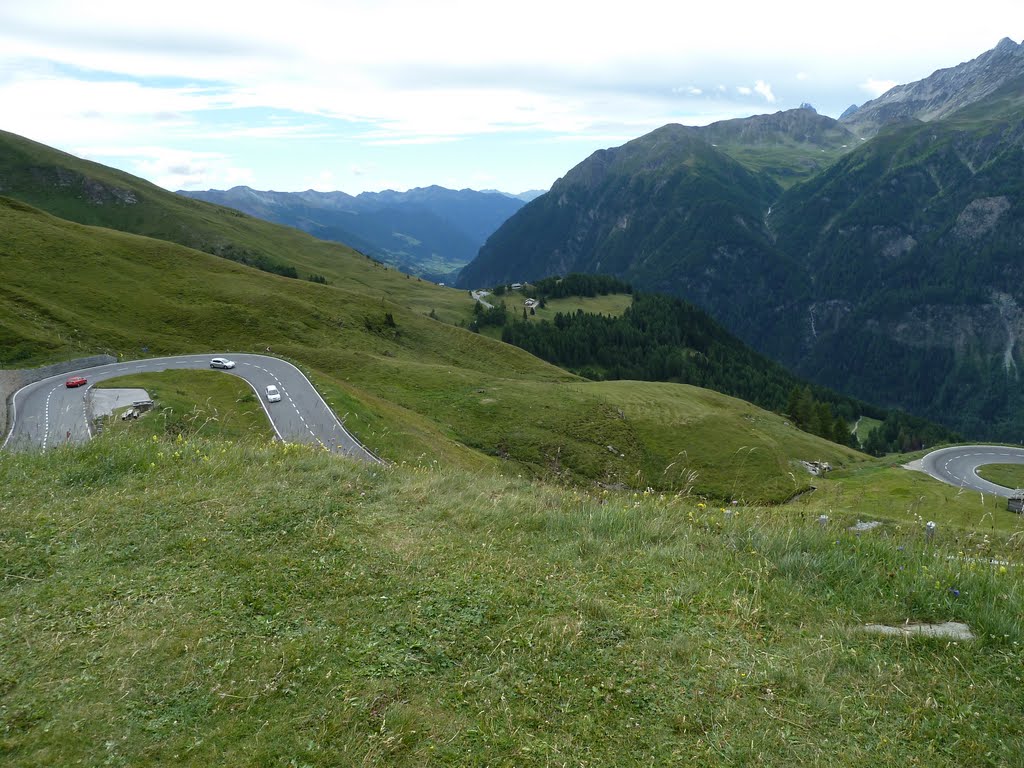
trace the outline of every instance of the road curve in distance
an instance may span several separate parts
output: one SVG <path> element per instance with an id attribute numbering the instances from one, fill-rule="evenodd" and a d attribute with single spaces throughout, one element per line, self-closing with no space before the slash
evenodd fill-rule
<path id="1" fill-rule="evenodd" d="M 1024 448 L 1017 448 L 1006 446 L 980 445 L 948 447 L 931 452 L 922 458 L 922 467 L 927 474 L 936 479 L 957 487 L 1003 497 L 1009 497 L 1013 490 L 988 481 L 978 476 L 977 471 L 979 467 L 991 464 L 1024 464 Z"/>
<path id="2" fill-rule="evenodd" d="M 91 432 L 86 410 L 88 390 L 96 383 L 123 375 L 178 369 L 209 369 L 211 356 L 229 357 L 237 364 L 234 369 L 219 371 L 243 379 L 250 385 L 268 417 L 277 437 L 283 441 L 310 444 L 366 461 L 380 463 L 378 459 L 347 432 L 334 413 L 302 372 L 288 361 L 266 355 L 214 353 L 209 355 L 189 355 L 120 362 L 61 374 L 28 385 L 16 392 L 12 399 L 10 430 L 3 443 L 4 448 L 38 448 L 43 450 L 65 442 L 81 443 L 91 438 Z M 265 387 L 275 384 L 282 394 L 281 402 L 266 403 Z M 88 387 L 66 388 L 65 379 L 80 375 L 89 380 Z"/>

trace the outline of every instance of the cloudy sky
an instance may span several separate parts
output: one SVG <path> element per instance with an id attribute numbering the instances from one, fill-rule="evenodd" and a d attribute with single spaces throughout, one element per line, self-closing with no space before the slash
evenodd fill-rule
<path id="1" fill-rule="evenodd" d="M 848 106 L 873 98 L 895 83 L 910 82 L 977 56 L 1005 37 L 1024 38 L 1024 4 L 1019 0 L 975 0 L 971 3 L 872 0 L 834 5 L 790 0 L 747 2 L 520 0 L 498 3 L 491 0 L 306 0 L 71 2 L 13 0 L 0 4 L 0 128 L 144 177 L 168 189 L 227 188 L 241 183 L 259 189 L 373 191 L 431 185 L 516 192 L 546 187 L 596 149 L 618 145 L 669 122 L 695 125 L 811 104 L 835 118 Z"/>

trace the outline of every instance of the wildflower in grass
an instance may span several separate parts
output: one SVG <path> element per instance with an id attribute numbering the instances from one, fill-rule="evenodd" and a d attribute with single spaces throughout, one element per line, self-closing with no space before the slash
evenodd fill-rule
<path id="1" fill-rule="evenodd" d="M 949 593 L 955 598 L 960 596 L 960 590 L 954 587 L 950 587 L 949 589 Z"/>
<path id="2" fill-rule="evenodd" d="M 1005 565 L 1001 565 L 999 569 L 999 574 L 1003 574 L 1007 573 L 1007 569 Z"/>

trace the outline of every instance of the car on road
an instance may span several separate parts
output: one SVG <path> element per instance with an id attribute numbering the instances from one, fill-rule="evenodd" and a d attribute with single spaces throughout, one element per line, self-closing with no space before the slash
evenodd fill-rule
<path id="1" fill-rule="evenodd" d="M 268 385 L 266 388 L 266 395 L 268 402 L 277 402 L 281 400 L 281 394 L 277 387 L 273 385 Z"/>
<path id="2" fill-rule="evenodd" d="M 210 368 L 231 369 L 235 367 L 235 362 L 232 361 L 226 358 L 216 357 L 210 360 Z"/>
<path id="3" fill-rule="evenodd" d="M 79 387 L 87 384 L 87 378 L 80 376 L 72 376 L 66 380 L 66 388 L 72 388 Z"/>

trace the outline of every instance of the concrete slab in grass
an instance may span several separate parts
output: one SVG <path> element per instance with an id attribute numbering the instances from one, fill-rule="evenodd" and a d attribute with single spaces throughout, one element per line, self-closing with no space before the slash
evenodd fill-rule
<path id="1" fill-rule="evenodd" d="M 134 402 L 152 399 L 145 389 L 127 388 L 125 389 L 93 389 L 89 392 L 91 401 L 90 407 L 93 418 L 112 414 L 116 409 L 131 406 Z"/>
<path id="2" fill-rule="evenodd" d="M 941 624 L 909 623 L 894 626 L 877 624 L 870 624 L 863 626 L 865 631 L 883 635 L 908 637 L 914 636 L 944 638 L 955 640 L 971 640 L 976 638 L 969 626 L 963 623 L 950 621 Z"/>

